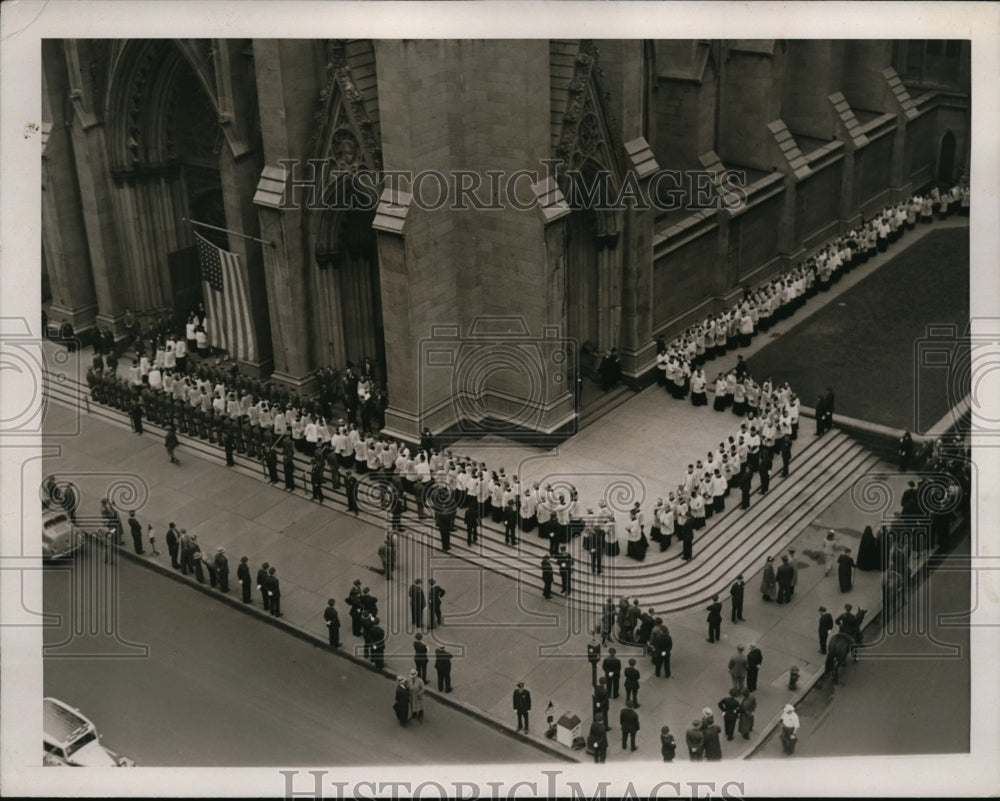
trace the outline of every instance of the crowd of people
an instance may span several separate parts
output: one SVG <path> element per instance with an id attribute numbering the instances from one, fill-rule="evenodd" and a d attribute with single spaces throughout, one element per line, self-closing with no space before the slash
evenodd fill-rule
<path id="1" fill-rule="evenodd" d="M 181 338 L 160 322 L 144 333 L 128 312 L 126 328 L 136 355 L 126 377 L 118 376 L 118 350 L 111 331 L 100 332 L 87 379 L 93 399 L 128 413 L 138 435 L 145 417 L 168 429 L 176 448 L 176 431 L 219 445 L 231 465 L 237 452 L 260 460 L 271 483 L 278 483 L 278 454 L 284 459 L 285 489 L 296 490 L 295 455 L 309 459 L 313 500 L 322 503 L 326 475 L 334 489 L 344 486 L 347 508 L 357 514 L 364 487 L 375 487 L 374 502 L 390 523 L 379 553 L 387 579 L 391 579 L 402 518 L 412 499 L 420 519 L 433 514 L 445 550 L 459 514 L 465 523 L 468 545 L 476 542 L 483 519 L 502 527 L 506 544 L 516 546 L 521 535 L 534 532 L 546 542 L 562 579 L 562 594 L 570 595 L 573 560 L 566 546 L 579 534 L 594 573 L 624 545 L 626 556 L 642 560 L 651 540 L 665 552 L 677 537 L 685 560 L 693 558 L 693 537 L 739 488 L 742 508 L 748 508 L 754 475 L 764 495 L 777 456 L 786 476 L 799 421 L 799 401 L 788 385 L 755 380 L 741 355 L 735 368 L 715 378 L 713 409 L 740 417 L 738 429 L 688 468 L 674 489 L 656 500 L 648 525 L 638 502 L 627 512 L 628 520 L 620 527 L 605 500 L 586 508 L 573 485 L 522 484 L 519 475 L 437 446 L 426 428 L 417 447 L 381 435 L 387 398 L 369 358 L 357 372 L 350 362 L 344 372 L 320 370 L 318 392 L 310 397 L 190 357 L 206 355 L 203 313 L 191 312 Z M 926 216 L 967 207 L 967 190 L 911 199 L 892 206 L 828 245 L 794 269 L 749 292 L 734 307 L 657 346 L 658 382 L 675 396 L 708 406 L 705 362 L 748 342 L 848 271 L 889 244 Z M 854 569 L 884 571 L 883 592 L 894 599 L 908 582 L 912 549 L 945 542 L 955 509 L 971 497 L 970 461 L 957 457 L 954 442 L 929 442 L 919 453 L 908 431 L 898 446 L 902 470 L 913 464 L 952 477 L 938 511 L 933 510 L 930 542 L 914 542 L 907 531 L 865 529 L 855 559 L 834 541 L 823 551 L 836 560 L 840 590 L 851 590 Z M 756 704 L 754 694 L 760 651 L 752 643 L 747 654 L 741 646 L 728 664 L 734 687 L 718 702 L 724 728 L 717 726 L 710 706 L 684 735 L 690 759 L 721 759 L 720 734 L 750 736 Z M 673 641 L 664 620 L 634 598 L 608 599 L 592 645 L 595 676 L 601 647 L 612 639 L 642 647 L 658 677 L 670 678 Z M 609 698 L 618 698 L 619 676 L 625 675 L 626 706 L 621 710 L 622 747 L 637 750 L 639 671 L 633 658 L 623 670 L 613 647 L 594 686 L 595 719 L 587 740 L 597 762 L 606 754 Z M 221 546 L 209 557 L 197 537 L 170 523 L 165 536 L 173 569 L 229 593 L 229 559 Z M 386 634 L 378 615 L 378 599 L 356 579 L 346 599 L 353 635 L 363 640 L 365 657 L 380 669 L 385 664 Z M 428 649 L 419 631 L 414 642 L 414 670 L 397 678 L 394 707 L 401 725 L 422 720 Z M 263 562 L 254 582 L 245 556 L 235 572 L 244 603 L 252 603 L 252 587 L 259 589 L 264 610 L 281 618 L 281 593 L 275 567 Z M 797 579 L 793 549 L 774 567 L 770 556 L 760 584 L 763 599 L 791 603 Z M 119 545 L 128 526 L 137 553 L 143 553 L 142 528 L 132 512 L 126 522 L 107 500 L 103 510 L 111 541 Z M 430 580 L 431 604 L 417 602 L 424 590 L 410 588 L 412 623 L 422 629 L 423 609 L 429 605 L 431 627 L 441 623 L 440 597 Z M 435 655 L 439 691 L 451 693 L 451 655 L 441 646 Z M 781 722 L 786 753 L 793 752 L 798 721 L 793 708 L 786 706 Z M 341 647 L 339 614 L 332 598 L 323 614 L 332 647 Z M 920 511 L 927 478 L 904 492 L 902 514 Z M 833 389 L 817 403 L 817 434 L 829 429 L 833 411 Z M 531 696 L 520 683 L 513 701 L 526 733 Z M 716 596 L 709 607 L 709 642 L 718 642 L 722 605 Z M 732 622 L 742 621 L 743 576 L 731 587 Z M 673 759 L 677 744 L 666 725 L 660 739 L 664 760 Z M 547 556 L 542 565 L 545 597 L 549 597 L 555 569 Z M 155 534 L 151 525 L 145 531 L 155 555 Z M 825 613 L 821 608 L 821 648 Z"/>
<path id="2" fill-rule="evenodd" d="M 656 340 L 657 382 L 675 398 L 683 399 L 690 394 L 692 405 L 703 405 L 707 402 L 706 389 L 709 381 L 704 372 L 706 362 L 750 345 L 753 337 L 793 314 L 810 298 L 828 289 L 852 269 L 886 249 L 919 223 L 930 223 L 936 214 L 942 220 L 952 213 L 969 214 L 969 189 L 967 185 L 956 185 L 944 193 L 935 187 L 925 194 L 887 205 L 872 217 L 832 240 L 793 268 L 753 288 L 745 286 L 740 300 L 728 308 L 692 325 L 668 342 L 662 336 Z M 744 379 L 736 370 L 718 374 L 714 383 L 716 409 L 720 411 L 720 397 L 729 397 L 735 411 L 750 406 L 755 391 L 749 386 L 736 388 Z M 620 365 L 615 372 L 616 355 L 613 351 L 606 367 L 602 361 L 602 381 L 610 388 L 621 374 Z"/>

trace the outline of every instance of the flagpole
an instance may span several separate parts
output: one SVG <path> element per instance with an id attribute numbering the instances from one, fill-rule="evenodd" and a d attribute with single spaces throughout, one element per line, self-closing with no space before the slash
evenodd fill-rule
<path id="1" fill-rule="evenodd" d="M 273 241 L 268 241 L 236 231 L 219 227 L 187 218 L 181 217 L 182 221 L 190 224 L 194 226 L 198 226 L 248 239 L 276 249 L 276 243 Z"/>

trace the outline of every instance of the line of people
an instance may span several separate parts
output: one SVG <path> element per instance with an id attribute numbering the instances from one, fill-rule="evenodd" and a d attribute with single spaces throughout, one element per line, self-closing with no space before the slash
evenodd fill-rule
<path id="1" fill-rule="evenodd" d="M 722 356 L 727 352 L 750 346 L 753 337 L 794 313 L 810 298 L 829 288 L 854 267 L 885 251 L 919 220 L 922 224 L 931 222 L 935 213 L 943 220 L 955 210 L 967 216 L 969 209 L 968 186 L 956 185 L 942 194 L 935 186 L 925 195 L 913 195 L 907 200 L 887 205 L 867 221 L 863 221 L 850 231 L 836 237 L 794 267 L 753 288 L 745 287 L 741 299 L 729 308 L 695 323 L 668 342 L 662 336 L 656 339 L 657 382 L 676 398 L 683 399 L 690 394 L 692 405 L 705 405 L 707 384 L 703 369 L 705 362 Z"/>

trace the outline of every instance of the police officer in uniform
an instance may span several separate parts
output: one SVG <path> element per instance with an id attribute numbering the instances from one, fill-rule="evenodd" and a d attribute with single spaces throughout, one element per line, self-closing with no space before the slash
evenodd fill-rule
<path id="1" fill-rule="evenodd" d="M 513 708 L 517 714 L 517 731 L 519 732 L 523 729 L 525 733 L 528 733 L 529 723 L 529 713 L 531 709 L 531 697 L 530 692 L 526 689 L 523 682 L 519 682 L 513 693 Z"/>

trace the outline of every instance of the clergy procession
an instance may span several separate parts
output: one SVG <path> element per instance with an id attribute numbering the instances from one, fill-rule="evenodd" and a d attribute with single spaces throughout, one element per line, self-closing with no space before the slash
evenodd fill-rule
<path id="1" fill-rule="evenodd" d="M 670 693 L 660 688 L 685 671 L 704 673 L 698 692 L 723 692 L 683 734 L 690 760 L 713 760 L 743 752 L 723 742 L 751 739 L 758 708 L 758 674 L 771 663 L 750 627 L 755 603 L 796 606 L 800 570 L 809 566 L 791 543 L 747 559 L 708 597 L 691 597 L 672 609 L 647 607 L 642 598 L 653 591 L 629 590 L 625 565 L 650 561 L 656 564 L 698 563 L 702 550 L 713 543 L 713 521 L 745 513 L 772 489 L 772 473 L 784 481 L 794 472 L 793 452 L 835 426 L 832 386 L 807 410 L 786 380 L 753 374 L 750 347 L 758 337 L 893 243 L 917 224 L 968 206 L 968 188 L 956 186 L 952 191 L 889 205 L 872 219 L 825 244 L 796 268 L 745 292 L 739 302 L 667 341 L 657 339 L 653 394 L 689 402 L 728 431 L 690 463 L 676 465 L 644 499 L 622 507 L 606 489 L 530 479 L 518 465 L 491 463 L 425 427 L 418 443 L 384 434 L 387 399 L 383 369 L 369 357 L 319 371 L 317 392 L 306 397 L 274 381 L 247 377 L 206 341 L 206 312 L 201 306 L 185 314 L 183 324 L 166 314 L 142 322 L 128 311 L 122 341 L 105 332 L 96 339 L 86 377 L 89 399 L 119 414 L 139 437 L 162 432 L 170 461 L 182 469 L 197 440 L 199 455 L 213 454 L 228 467 L 257 465 L 259 478 L 314 502 L 382 526 L 385 539 L 373 543 L 385 582 L 419 569 L 403 562 L 403 540 L 416 540 L 414 531 L 435 531 L 436 538 L 419 538 L 423 547 L 486 567 L 506 553 L 542 580 L 541 599 L 550 601 L 557 571 L 566 608 L 576 605 L 594 623 L 586 650 L 591 698 L 593 721 L 574 745 L 605 762 L 612 720 L 608 713 L 624 677 L 625 700 L 619 718 L 623 751 L 655 752 L 657 744 L 645 731 L 660 731 L 659 752 L 672 761 L 683 722 L 670 712 Z M 343 636 L 335 599 L 322 611 L 331 649 L 354 651 L 378 670 L 399 671 L 392 706 L 401 726 L 424 722 L 425 698 L 434 694 L 425 674 L 433 647 L 439 693 L 452 693 L 452 655 L 433 635 L 449 622 L 442 612 L 444 589 L 431 577 L 426 593 L 418 576 L 409 587 L 410 620 L 386 619 L 374 592 L 356 578 L 342 607 L 351 624 L 351 638 Z M 856 601 L 855 570 L 880 574 L 880 604 L 894 609 L 903 603 L 915 556 L 948 540 L 956 505 L 936 515 L 930 542 L 867 526 L 854 552 L 832 528 L 807 554 L 816 554 L 824 574 L 817 579 Z M 173 570 L 228 594 L 229 560 L 221 544 L 206 558 L 197 538 L 171 522 L 165 534 Z M 955 479 L 951 491 L 968 498 L 969 472 L 948 456 L 943 440 L 928 442 L 919 453 L 908 431 L 899 446 L 901 469 L 941 471 Z M 253 583 L 247 556 L 241 556 L 236 585 L 244 604 L 253 607 L 257 593 L 268 616 L 285 617 L 276 567 L 264 561 Z M 830 635 L 848 635 L 854 662 L 863 643 L 861 620 L 848 601 L 837 619 L 821 605 L 817 652 L 825 658 Z M 780 712 L 784 754 L 794 754 L 798 725 L 788 691 L 796 689 L 800 666 L 792 665 L 779 698 L 764 692 L 765 718 Z M 103 511 L 108 554 L 120 548 L 125 529 L 121 512 L 107 502 Z M 513 694 L 519 733 L 527 738 L 530 694 L 522 680 Z M 692 606 L 707 613 L 707 637 L 671 622 Z M 128 519 L 136 555 L 157 556 L 152 523 L 147 532 L 153 551 L 143 551 L 143 528 L 133 512 Z M 639 691 L 659 696 L 655 719 L 640 728 Z M 903 495 L 903 513 L 915 513 L 923 480 Z M 697 655 L 697 668 L 685 660 L 724 640 L 733 643 L 728 654 Z M 413 635 L 413 670 L 402 669 L 408 649 L 397 634 Z M 712 382 L 705 373 L 708 361 L 724 362 L 729 361 Z M 799 430 L 803 413 L 816 419 L 815 436 Z M 451 534 L 463 526 L 465 548 L 452 549 Z M 592 577 L 585 593 L 573 592 L 580 573 Z M 468 667 L 459 664 L 455 684 L 469 683 Z M 554 739 L 557 726 L 552 722 L 535 736 Z M 671 425 L 671 403 L 663 400 L 663 425 Z M 714 552 L 704 560 L 707 574 L 719 557 Z M 732 685 L 712 677 L 727 671 Z M 760 582 L 751 579 L 761 558 Z M 493 551 L 476 550 L 483 539 Z M 52 490 L 47 503 L 59 506 Z"/>

